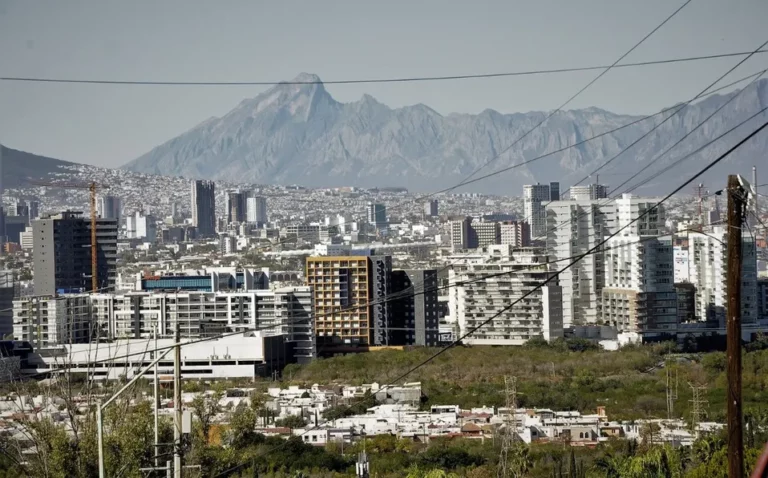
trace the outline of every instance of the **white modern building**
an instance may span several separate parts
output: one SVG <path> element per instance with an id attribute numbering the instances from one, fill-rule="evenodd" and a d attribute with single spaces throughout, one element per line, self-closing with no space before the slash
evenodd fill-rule
<path id="1" fill-rule="evenodd" d="M 688 274 L 691 282 L 696 288 L 695 311 L 697 319 L 724 326 L 727 306 L 727 242 L 726 229 L 722 227 L 713 227 L 710 232 L 692 232 L 688 234 L 689 267 Z M 758 314 L 756 245 L 753 236 L 746 234 L 742 236 L 742 287 L 741 291 L 742 301 L 742 309 L 741 313 L 742 323 L 756 323 Z"/>
<path id="2" fill-rule="evenodd" d="M 286 354 L 286 337 L 269 331 L 250 332 L 214 339 L 209 341 L 186 344 L 187 340 L 182 340 L 181 355 L 181 372 L 184 379 L 214 379 L 270 377 L 273 371 L 279 371 L 287 364 L 289 358 Z M 38 374 L 66 367 L 74 373 L 86 374 L 96 380 L 108 379 L 113 380 L 124 378 L 129 379 L 152 362 L 152 354 L 146 351 L 156 348 L 171 351 L 158 365 L 158 376 L 162 382 L 171 382 L 173 375 L 173 339 L 162 338 L 156 342 L 152 339 L 135 339 L 101 343 L 73 344 L 63 343 L 58 347 L 46 350 L 44 354 L 31 354 L 28 365 Z M 153 378 L 154 370 L 150 369 L 145 375 L 148 380 Z"/>
<path id="3" fill-rule="evenodd" d="M 462 335 L 491 319 L 488 324 L 483 325 L 463 342 L 474 345 L 521 345 L 532 338 L 541 337 L 547 340 L 552 340 L 563 336 L 561 288 L 554 282 L 536 289 L 550 275 L 546 263 L 548 258 L 532 248 L 513 248 L 509 246 L 490 246 L 488 256 L 483 260 L 456 264 L 449 270 L 449 315 L 458 327 L 458 334 Z M 508 307 L 517 300 L 522 300 L 513 307 Z M 521 298 L 530 292 L 526 299 Z"/>
<path id="4" fill-rule="evenodd" d="M 151 215 L 143 215 L 139 210 L 132 216 L 128 216 L 126 219 L 126 237 L 130 239 L 143 239 L 149 242 L 155 242 L 157 238 L 157 221 L 155 217 Z"/>
<path id="5" fill-rule="evenodd" d="M 262 329 L 287 335 L 293 340 L 312 343 L 303 343 L 301 347 L 310 349 L 305 354 L 313 355 L 314 334 L 311 321 L 312 297 L 310 287 L 286 287 L 273 290 L 260 290 L 245 292 L 135 292 L 123 294 L 95 294 L 91 296 L 93 319 L 98 323 L 103 337 L 111 339 L 140 338 L 151 338 L 155 332 L 161 337 L 172 337 L 178 322 L 182 338 L 200 338 L 235 332 Z"/>
<path id="6" fill-rule="evenodd" d="M 621 233 L 640 236 L 657 235 L 662 231 L 665 217 L 663 206 L 653 209 L 658 200 L 635 197 L 625 194 L 621 199 L 551 201 L 546 207 L 547 215 L 547 230 L 546 245 L 551 264 L 551 270 L 560 271 L 571 261 L 583 254 L 588 254 L 573 265 L 559 274 L 559 284 L 562 288 L 563 298 L 563 318 L 565 326 L 593 324 L 602 318 L 601 305 L 601 292 L 605 284 L 605 270 L 603 252 L 598 250 L 589 253 L 609 235 L 627 226 Z M 634 223 L 630 221 L 647 211 L 646 216 Z"/>
<path id="7" fill-rule="evenodd" d="M 608 197 L 607 193 L 608 189 L 605 185 L 593 184 L 589 185 L 581 185 L 571 186 L 569 192 L 569 196 L 571 200 L 591 200 L 604 199 Z"/>
<path id="8" fill-rule="evenodd" d="M 88 342 L 92 327 L 90 302 L 88 294 L 79 294 L 55 297 L 51 296 L 31 296 L 23 297 L 13 300 L 13 332 L 14 340 L 29 341 L 35 348 L 46 347 L 61 344 Z"/>
<path id="9" fill-rule="evenodd" d="M 523 194 L 525 220 L 530 224 L 531 236 L 535 239 L 543 238 L 546 234 L 547 227 L 546 210 L 546 205 L 551 201 L 550 186 L 546 185 L 537 184 L 535 185 L 524 185 Z"/>
<path id="10" fill-rule="evenodd" d="M 248 197 L 246 201 L 247 221 L 251 223 L 267 224 L 268 220 L 267 209 L 267 201 L 265 197 L 259 196 L 254 196 L 252 197 Z"/>
<path id="11" fill-rule="evenodd" d="M 677 308 L 674 284 L 674 263 L 671 237 L 658 238 L 633 235 L 622 235 L 609 239 L 604 256 L 605 266 L 605 284 L 602 290 L 602 324 L 616 327 L 619 332 L 632 332 L 641 333 L 654 332 L 675 334 L 677 327 Z"/>

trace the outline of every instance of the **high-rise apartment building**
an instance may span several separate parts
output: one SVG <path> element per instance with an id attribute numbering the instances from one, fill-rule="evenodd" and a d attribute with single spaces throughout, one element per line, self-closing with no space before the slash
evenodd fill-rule
<path id="1" fill-rule="evenodd" d="M 721 327 L 725 325 L 728 299 L 726 282 L 727 276 L 727 236 L 725 227 L 713 227 L 710 232 L 688 232 L 689 274 L 690 282 L 696 288 L 695 307 L 697 319 Z M 758 314 L 757 267 L 756 245 L 753 236 L 745 234 L 742 238 L 742 260 L 741 317 L 742 323 L 756 323 Z"/>
<path id="2" fill-rule="evenodd" d="M 391 345 L 394 339 L 390 327 L 390 304 L 382 300 L 392 292 L 391 273 L 391 256 L 324 256 L 307 258 L 306 280 L 314 295 L 314 314 L 317 339 L 318 354 L 328 354 L 340 349 L 372 346 Z"/>
<path id="3" fill-rule="evenodd" d="M 449 271 L 449 316 L 457 324 L 459 336 L 477 328 L 477 330 L 463 342 L 470 345 L 521 345 L 533 338 L 555 339 L 563 336 L 562 309 L 560 287 L 554 282 L 539 288 L 539 285 L 551 275 L 547 267 L 547 256 L 532 248 L 515 249 L 507 246 L 492 246 L 487 260 L 454 264 Z M 508 307 L 515 301 L 527 294 L 525 300 L 514 307 Z M 499 275 L 501 271 L 509 274 Z"/>
<path id="4" fill-rule="evenodd" d="M 605 284 L 602 290 L 602 320 L 604 324 L 617 327 L 620 332 L 675 334 L 678 326 L 677 301 L 674 283 L 674 261 L 671 237 L 645 237 L 621 234 L 608 240 L 604 253 L 605 273 Z"/>
<path id="5" fill-rule="evenodd" d="M 527 247 L 531 245 L 530 225 L 524 221 L 509 221 L 500 223 L 500 244 L 505 245 L 511 245 L 517 247 Z"/>
<path id="6" fill-rule="evenodd" d="M 267 224 L 268 220 L 267 211 L 267 201 L 265 197 L 259 196 L 247 197 L 247 221 L 251 223 Z"/>
<path id="7" fill-rule="evenodd" d="M 113 219 L 120 223 L 122 208 L 121 200 L 119 197 L 110 195 L 103 195 L 98 198 L 97 207 L 97 212 L 98 216 L 104 219 Z"/>
<path id="8" fill-rule="evenodd" d="M 15 340 L 30 342 L 36 349 L 72 343 L 87 343 L 91 337 L 96 335 L 96 328 L 92 319 L 89 295 L 83 294 L 58 297 L 49 295 L 39 296 L 24 296 L 13 300 L 13 335 Z"/>
<path id="9" fill-rule="evenodd" d="M 543 185 L 538 184 L 534 185 L 524 185 L 523 196 L 525 221 L 530 224 L 531 234 L 533 239 L 540 239 L 546 236 L 546 230 L 547 226 L 546 219 L 546 206 L 551 197 L 549 185 Z"/>
<path id="10" fill-rule="evenodd" d="M 581 185 L 571 186 L 569 193 L 570 199 L 575 200 L 589 200 L 606 199 L 608 196 L 608 190 L 607 186 L 598 184 L 593 184 L 589 185 Z"/>
<path id="11" fill-rule="evenodd" d="M 551 202 L 546 206 L 547 218 L 547 229 L 546 246 L 550 260 L 555 261 L 551 267 L 554 271 L 562 268 L 563 263 L 590 251 L 606 237 L 631 221 L 634 213 L 644 212 L 657 201 L 625 195 L 621 200 L 572 200 Z M 597 251 L 589 254 L 570 267 L 559 274 L 559 283 L 562 288 L 564 325 L 568 327 L 574 325 L 593 324 L 602 318 L 601 305 L 602 290 L 605 285 L 605 268 L 603 252 Z M 660 205 L 656 210 L 650 211 L 646 217 L 628 227 L 621 233 L 637 235 L 656 234 L 663 229 L 664 219 L 664 208 Z"/>
<path id="12" fill-rule="evenodd" d="M 216 229 L 215 187 L 214 181 L 198 180 L 191 180 L 191 199 L 192 221 L 193 225 L 197 228 L 198 237 L 215 237 Z"/>
<path id="13" fill-rule="evenodd" d="M 438 275 L 436 270 L 392 270 L 392 289 L 394 293 L 403 293 L 403 298 L 391 302 L 392 334 L 394 345 L 436 346 L 439 341 Z"/>
<path id="14" fill-rule="evenodd" d="M 424 212 L 425 216 L 430 217 L 438 217 L 438 199 L 433 199 L 428 201 L 424 205 Z"/>
<path id="15" fill-rule="evenodd" d="M 387 227 L 387 223 L 386 206 L 383 204 L 369 202 L 367 206 L 368 219 L 369 224 L 374 225 L 378 229 L 382 229 Z"/>
<path id="16" fill-rule="evenodd" d="M 244 223 L 247 219 L 247 203 L 248 195 L 246 192 L 238 191 L 229 191 L 226 196 L 225 207 L 225 212 L 228 223 Z"/>
<path id="17" fill-rule="evenodd" d="M 69 211 L 32 221 L 34 249 L 33 254 L 34 288 L 35 294 L 45 296 L 66 293 L 89 291 L 92 286 L 91 241 L 91 222 L 79 213 Z M 115 219 L 97 219 L 97 283 L 100 290 L 113 290 L 116 277 L 117 237 L 118 224 Z"/>

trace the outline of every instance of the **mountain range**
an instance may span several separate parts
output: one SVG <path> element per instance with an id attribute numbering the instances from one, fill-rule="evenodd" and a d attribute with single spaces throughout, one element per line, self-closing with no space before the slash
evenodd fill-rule
<path id="1" fill-rule="evenodd" d="M 392 109 L 366 94 L 357 102 L 343 103 L 334 100 L 316 75 L 302 73 L 292 82 L 282 83 L 253 98 L 246 99 L 223 117 L 212 117 L 125 165 L 124 169 L 140 173 L 212 179 L 241 183 L 299 184 L 310 187 L 357 186 L 364 187 L 401 186 L 417 191 L 433 191 L 457 184 L 480 167 L 477 177 L 522 163 L 630 123 L 637 123 L 464 187 L 466 191 L 519 195 L 523 184 L 559 180 L 567 186 L 581 179 L 671 115 L 666 122 L 599 173 L 601 183 L 617 186 L 731 99 L 730 103 L 646 172 L 650 174 L 711 140 L 763 108 L 768 104 L 768 79 L 756 82 L 741 90 L 706 97 L 673 114 L 670 108 L 648 119 L 592 108 L 558 111 L 537 128 L 549 112 L 503 114 L 488 108 L 479 114 L 441 114 L 422 104 Z M 651 194 L 666 192 L 705 161 L 724 151 L 767 118 L 764 112 L 675 169 L 646 184 L 638 193 Z M 753 164 L 761 164 L 768 149 L 768 134 L 761 134 L 751 140 L 702 180 L 721 181 L 726 173 L 747 173 Z"/>

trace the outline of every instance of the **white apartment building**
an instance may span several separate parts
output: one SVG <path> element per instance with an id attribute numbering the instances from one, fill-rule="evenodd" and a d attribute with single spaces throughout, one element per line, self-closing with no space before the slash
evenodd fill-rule
<path id="1" fill-rule="evenodd" d="M 123 294 L 95 294 L 91 296 L 93 318 L 99 325 L 102 336 L 112 339 L 152 337 L 156 327 L 159 337 L 172 337 L 178 322 L 182 337 L 189 338 L 211 337 L 220 334 L 268 328 L 273 333 L 285 334 L 297 343 L 296 356 L 314 356 L 314 332 L 311 320 L 312 302 L 311 288 L 307 287 L 285 287 L 273 290 L 260 290 L 244 292 L 210 292 L 196 291 L 174 292 L 135 292 Z"/>
<path id="2" fill-rule="evenodd" d="M 545 185 L 538 184 L 534 185 L 524 185 L 523 194 L 525 219 L 530 225 L 531 237 L 535 239 L 543 238 L 546 234 L 547 229 L 546 206 L 550 201 L 550 185 Z"/>
<path id="3" fill-rule="evenodd" d="M 659 238 L 646 238 L 636 235 L 620 235 L 609 240 L 604 254 L 605 266 L 605 285 L 602 291 L 602 319 L 604 324 L 617 327 L 620 332 L 666 332 L 675 333 L 677 326 L 677 308 L 674 284 L 674 263 L 671 237 Z"/>
<path id="4" fill-rule="evenodd" d="M 20 243 L 22 250 L 29 251 L 33 250 L 33 230 L 32 226 L 27 226 L 25 230 L 20 233 Z"/>
<path id="5" fill-rule="evenodd" d="M 675 245 L 673 249 L 674 261 L 674 279 L 675 283 L 690 282 L 689 255 L 688 244 L 683 245 Z"/>
<path id="6" fill-rule="evenodd" d="M 518 247 L 525 247 L 530 245 L 530 225 L 524 221 L 519 222 L 513 221 L 511 222 L 502 222 L 500 225 L 500 244 L 505 245 L 512 245 Z"/>
<path id="7" fill-rule="evenodd" d="M 463 342 L 473 345 L 521 345 L 532 338 L 541 337 L 550 340 L 563 336 L 561 288 L 553 283 L 533 291 L 537 286 L 548 277 L 547 256 L 532 248 L 507 248 L 503 251 L 503 246 L 496 246 L 484 260 L 455 264 L 449 272 L 449 314 L 458 327 L 458 332 L 461 336 L 491 318 L 489 323 L 481 327 Z M 512 307 L 506 308 L 529 292 L 533 293 Z M 485 276 L 509 272 L 482 280 L 477 280 Z"/>
<path id="8" fill-rule="evenodd" d="M 569 196 L 571 200 L 591 200 L 604 199 L 608 197 L 606 185 L 592 184 L 590 185 L 581 185 L 571 186 L 569 192 Z"/>
<path id="9" fill-rule="evenodd" d="M 713 227 L 710 232 L 692 232 L 688 233 L 689 269 L 690 282 L 696 287 L 695 310 L 697 320 L 712 322 L 724 327 L 727 308 L 727 240 L 725 227 Z M 741 313 L 742 323 L 756 323 L 758 314 L 756 245 L 752 236 L 745 234 L 742 238 L 742 309 Z"/>
<path id="10" fill-rule="evenodd" d="M 555 201 L 547 204 L 547 234 L 546 241 L 547 253 L 550 257 L 552 271 L 560 271 L 572 260 L 592 250 L 609 235 L 615 232 L 659 202 L 653 199 L 634 197 L 626 194 L 619 199 Z M 602 289 L 605 284 L 605 272 L 603 252 L 597 251 L 587 255 L 575 264 L 559 274 L 559 284 L 562 288 L 563 300 L 563 318 L 565 327 L 595 323 L 602 318 L 601 305 Z M 659 206 L 657 210 L 649 212 L 646 216 L 623 230 L 622 234 L 642 235 L 650 234 L 657 235 L 662 230 L 665 216 L 663 206 Z"/>
<path id="11" fill-rule="evenodd" d="M 84 343 L 89 341 L 91 326 L 91 313 L 89 295 L 85 294 L 58 296 L 34 296 L 22 297 L 13 301 L 13 332 L 14 340 L 28 341 L 36 348 L 72 343 Z"/>

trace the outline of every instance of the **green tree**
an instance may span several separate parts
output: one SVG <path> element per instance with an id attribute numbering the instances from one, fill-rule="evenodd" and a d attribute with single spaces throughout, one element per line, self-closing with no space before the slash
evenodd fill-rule
<path id="1" fill-rule="evenodd" d="M 275 425 L 279 427 L 284 427 L 293 429 L 296 428 L 302 428 L 306 425 L 306 421 L 303 417 L 296 415 L 289 415 L 282 419 L 275 420 Z"/>
<path id="2" fill-rule="evenodd" d="M 209 443 L 210 437 L 210 432 L 215 416 L 221 412 L 220 401 L 223 395 L 223 392 L 215 392 L 211 394 L 202 394 L 195 396 L 191 403 L 190 407 L 192 411 L 197 418 L 199 425 L 199 433 L 198 438 L 205 444 Z"/>

